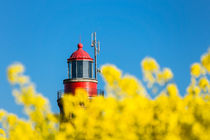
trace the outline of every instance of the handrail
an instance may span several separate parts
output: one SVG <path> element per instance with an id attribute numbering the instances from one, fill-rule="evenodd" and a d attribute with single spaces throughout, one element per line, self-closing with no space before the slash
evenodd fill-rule
<path id="1" fill-rule="evenodd" d="M 63 89 L 58 91 L 57 92 L 57 100 L 61 99 L 62 98 L 64 94 L 64 90 Z M 100 89 L 97 89 L 97 96 L 104 96 L 104 90 Z M 90 91 L 91 88 L 82 88 L 88 91 Z"/>
<path id="2" fill-rule="evenodd" d="M 57 91 L 57 99 L 61 99 L 64 93 L 64 90 L 61 90 Z"/>

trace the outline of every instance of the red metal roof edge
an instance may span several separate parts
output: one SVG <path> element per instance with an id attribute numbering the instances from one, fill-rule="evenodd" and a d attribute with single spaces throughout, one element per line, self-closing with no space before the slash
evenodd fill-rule
<path id="1" fill-rule="evenodd" d="M 68 61 L 81 60 L 89 60 L 93 61 L 93 58 L 70 58 L 66 60 Z"/>

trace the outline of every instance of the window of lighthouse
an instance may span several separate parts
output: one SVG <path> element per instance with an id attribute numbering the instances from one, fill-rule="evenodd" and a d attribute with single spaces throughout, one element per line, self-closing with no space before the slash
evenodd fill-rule
<path id="1" fill-rule="evenodd" d="M 81 61 L 77 61 L 77 78 L 83 78 L 83 62 Z"/>
<path id="2" fill-rule="evenodd" d="M 72 70 L 72 78 L 76 78 L 76 61 L 72 61 L 71 63 L 72 67 L 71 66 Z"/>
<path id="3" fill-rule="evenodd" d="M 78 61 L 72 61 L 71 64 L 70 68 L 71 70 L 71 76 L 69 77 L 74 78 L 87 78 L 92 79 L 93 77 L 92 66 L 92 62 L 90 61 L 84 61 L 80 60 L 82 61 L 76 60 Z"/>
<path id="4" fill-rule="evenodd" d="M 89 78 L 88 72 L 89 66 L 88 65 L 88 61 L 83 61 L 83 78 Z"/>
<path id="5" fill-rule="evenodd" d="M 89 78 L 93 78 L 92 67 L 92 62 L 89 61 L 88 64 L 89 65 L 88 68 L 88 74 Z"/>

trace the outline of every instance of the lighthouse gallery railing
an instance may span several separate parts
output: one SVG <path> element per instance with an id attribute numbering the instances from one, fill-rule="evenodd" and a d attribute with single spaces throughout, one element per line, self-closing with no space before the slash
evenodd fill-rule
<path id="1" fill-rule="evenodd" d="M 60 90 L 58 91 L 57 92 L 57 99 L 61 99 L 63 97 L 64 91 L 65 90 Z M 104 90 L 100 89 L 97 89 L 97 96 L 104 96 Z M 89 91 L 91 89 L 89 88 L 85 88 L 86 91 Z"/>

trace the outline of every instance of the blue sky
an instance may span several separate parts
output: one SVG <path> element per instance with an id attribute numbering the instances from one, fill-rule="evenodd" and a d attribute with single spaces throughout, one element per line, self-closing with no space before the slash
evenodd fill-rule
<path id="1" fill-rule="evenodd" d="M 56 91 L 63 88 L 62 80 L 67 77 L 67 65 L 66 60 L 77 48 L 80 36 L 85 50 L 93 57 L 93 50 L 90 46 L 90 33 L 96 31 L 97 36 L 101 43 L 101 52 L 99 58 L 99 64 L 102 65 L 108 63 L 114 64 L 124 72 L 135 76 L 139 79 L 142 79 L 142 73 L 140 69 L 140 62 L 144 57 L 149 56 L 153 57 L 157 60 L 161 67 L 167 67 L 171 68 L 175 76 L 174 81 L 177 83 L 181 93 L 185 94 L 185 89 L 190 80 L 189 68 L 192 63 L 200 61 L 200 56 L 207 51 L 210 41 L 210 2 L 207 0 L 196 1 L 198 0 L 117 0 L 79 0 L 75 1 L 67 0 L 60 1 L 50 0 L 38 0 L 34 1 L 22 0 L 17 1 L 13 0 L 2 0 L 0 3 L 0 95 L 0 107 L 21 116 L 22 107 L 16 105 L 11 94 L 11 87 L 7 81 L 6 70 L 9 65 L 15 62 L 20 62 L 24 64 L 26 68 L 26 73 L 36 85 L 37 91 L 44 94 L 44 96 L 48 97 L 51 103 L 52 109 L 55 113 L 59 111 L 56 101 Z M 103 88 L 104 84 L 100 77 L 99 88 Z"/>

